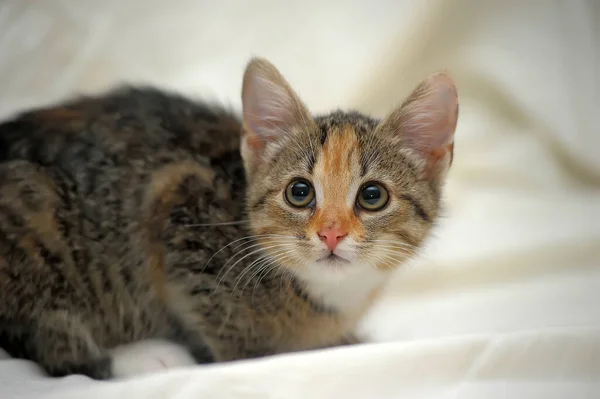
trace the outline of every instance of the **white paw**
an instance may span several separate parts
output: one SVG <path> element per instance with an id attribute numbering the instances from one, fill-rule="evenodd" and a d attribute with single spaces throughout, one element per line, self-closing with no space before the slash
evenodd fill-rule
<path id="1" fill-rule="evenodd" d="M 112 363 L 112 373 L 115 378 L 121 378 L 156 372 L 163 370 L 179 367 L 189 366 L 197 364 L 186 348 L 177 344 L 163 340 L 145 340 L 134 343 L 125 345 L 115 348 L 111 351 Z"/>

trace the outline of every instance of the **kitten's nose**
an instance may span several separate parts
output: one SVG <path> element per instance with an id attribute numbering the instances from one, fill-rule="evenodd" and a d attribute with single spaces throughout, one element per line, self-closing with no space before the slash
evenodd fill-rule
<path id="1" fill-rule="evenodd" d="M 333 252 L 339 243 L 341 241 L 347 236 L 346 232 L 338 228 L 327 228 L 317 233 L 320 238 L 327 246 L 329 250 Z"/>

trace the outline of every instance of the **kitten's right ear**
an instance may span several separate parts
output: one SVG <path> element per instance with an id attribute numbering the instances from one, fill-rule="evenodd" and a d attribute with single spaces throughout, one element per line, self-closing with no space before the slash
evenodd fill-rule
<path id="1" fill-rule="evenodd" d="M 290 133 L 295 126 L 305 126 L 313 121 L 307 109 L 277 69 L 269 61 L 255 57 L 248 64 L 244 75 L 242 91 L 243 122 L 242 154 L 248 171 L 252 170 L 264 157 L 269 145 L 274 144 L 283 136 Z"/>
<path id="2" fill-rule="evenodd" d="M 382 122 L 380 129 L 390 132 L 399 138 L 404 147 L 415 152 L 423 163 L 423 177 L 434 180 L 441 180 L 445 175 L 452 162 L 454 142 L 454 135 L 457 123 L 459 106 L 456 88 L 451 78 L 446 73 L 435 73 L 418 85 L 405 102 Z"/>

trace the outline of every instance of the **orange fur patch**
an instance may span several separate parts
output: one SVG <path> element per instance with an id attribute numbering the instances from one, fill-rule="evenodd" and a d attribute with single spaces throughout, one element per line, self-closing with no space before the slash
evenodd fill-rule
<path id="1" fill-rule="evenodd" d="M 330 132 L 314 171 L 315 178 L 322 190 L 323 199 L 317 203 L 317 210 L 308 228 L 312 232 L 316 233 L 322 229 L 336 227 L 351 235 L 364 236 L 364 228 L 356 216 L 352 207 L 348 206 L 348 199 L 353 179 L 360 167 L 358 156 L 359 149 L 357 137 L 353 128 L 348 125 L 337 131 Z"/>
<path id="2" fill-rule="evenodd" d="M 178 191 L 178 187 L 186 177 L 193 175 L 210 184 L 214 178 L 214 172 L 193 162 L 182 162 L 165 166 L 152 174 L 152 181 L 147 193 L 145 209 L 147 213 L 145 218 L 148 235 L 148 246 L 150 278 L 156 287 L 158 295 L 162 298 L 166 298 L 165 261 L 165 249 L 160 240 L 159 233 L 164 230 L 172 207 L 182 201 L 181 195 Z"/>

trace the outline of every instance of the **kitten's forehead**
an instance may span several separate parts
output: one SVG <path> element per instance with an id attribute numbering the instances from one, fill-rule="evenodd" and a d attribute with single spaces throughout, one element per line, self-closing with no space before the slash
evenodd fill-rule
<path id="1" fill-rule="evenodd" d="M 337 111 L 327 115 L 315 118 L 315 120 L 320 129 L 320 138 L 321 144 L 323 147 L 332 136 L 336 137 L 341 134 L 348 139 L 355 141 L 355 145 L 358 149 L 357 154 L 360 160 L 360 170 L 355 171 L 357 176 L 364 176 L 367 172 L 374 160 L 380 157 L 376 154 L 381 154 L 381 141 L 375 138 L 375 131 L 379 123 L 379 120 L 363 115 L 357 112 L 347 112 Z M 353 136 L 347 134 L 350 130 L 354 133 Z"/>
<path id="2" fill-rule="evenodd" d="M 321 150 L 316 159 L 317 163 L 314 172 L 315 183 L 322 186 L 322 194 L 330 199 L 336 198 L 338 203 L 346 202 L 342 195 L 346 196 L 349 191 L 357 187 L 353 187 L 363 174 L 362 161 L 365 148 L 378 122 L 374 119 L 363 115 L 357 112 L 348 112 L 336 111 L 324 116 L 314 118 L 320 129 L 320 138 Z"/>
<path id="3" fill-rule="evenodd" d="M 328 152 L 330 160 L 337 159 L 336 154 L 339 145 L 357 148 L 357 155 L 363 159 L 368 151 L 371 136 L 378 124 L 378 120 L 369 117 L 356 112 L 335 111 L 330 114 L 314 117 L 316 129 L 306 130 L 305 126 L 299 126 L 295 132 L 277 152 L 267 170 L 270 175 L 287 175 L 296 173 L 312 175 L 318 158 L 323 158 L 323 153 Z M 334 141 L 333 146 L 327 144 L 330 139 Z"/>
<path id="4" fill-rule="evenodd" d="M 353 125 L 349 124 L 333 126 L 327 131 L 327 135 L 323 141 L 322 149 L 317 159 L 313 173 L 314 183 L 317 189 L 317 203 L 321 203 L 325 206 L 345 203 L 349 191 L 356 182 L 360 175 L 360 153 L 361 149 L 359 137 Z"/>
<path id="5" fill-rule="evenodd" d="M 327 115 L 316 117 L 315 120 L 320 129 L 321 137 L 321 142 L 324 144 L 328 136 L 332 133 L 343 131 L 342 127 L 350 125 L 353 129 L 359 142 L 363 140 L 365 136 L 372 132 L 376 127 L 378 123 L 378 120 L 361 114 L 357 112 L 348 112 L 336 111 Z"/>

